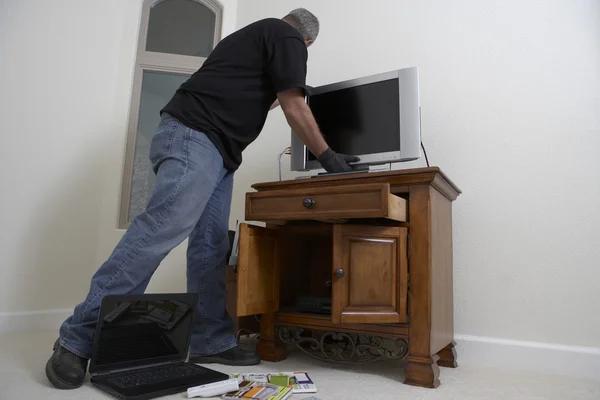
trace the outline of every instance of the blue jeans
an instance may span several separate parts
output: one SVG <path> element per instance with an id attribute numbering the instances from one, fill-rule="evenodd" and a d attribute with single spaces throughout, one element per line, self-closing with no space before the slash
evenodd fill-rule
<path id="1" fill-rule="evenodd" d="M 150 157 L 156 176 L 155 187 L 145 211 L 136 217 L 108 259 L 92 277 L 90 290 L 85 300 L 75 307 L 73 315 L 64 322 L 60 329 L 60 342 L 62 346 L 81 357 L 91 358 L 95 329 L 102 297 L 111 294 L 139 294 L 144 292 L 154 272 L 166 255 L 189 236 L 187 255 L 187 290 L 198 294 L 198 301 L 192 334 L 191 355 L 210 355 L 219 353 L 236 346 L 232 321 L 226 311 L 225 272 L 226 254 L 229 248 L 228 230 L 233 181 L 233 173 L 224 168 L 222 157 L 211 141 L 204 134 L 189 128 L 170 116 L 164 115 L 151 144 Z"/>

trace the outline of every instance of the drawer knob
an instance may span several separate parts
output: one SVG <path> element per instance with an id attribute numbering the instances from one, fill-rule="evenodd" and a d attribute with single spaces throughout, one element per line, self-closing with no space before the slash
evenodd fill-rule
<path id="1" fill-rule="evenodd" d="M 342 269 L 340 268 L 335 271 L 335 274 L 338 279 L 339 278 L 343 278 L 345 275 L 345 271 Z"/>
<path id="2" fill-rule="evenodd" d="M 308 197 L 303 199 L 302 204 L 305 208 L 310 209 L 314 207 L 316 203 L 314 199 Z"/>

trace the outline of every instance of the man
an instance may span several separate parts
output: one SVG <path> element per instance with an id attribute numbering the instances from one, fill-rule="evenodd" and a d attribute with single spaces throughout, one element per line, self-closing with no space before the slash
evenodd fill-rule
<path id="1" fill-rule="evenodd" d="M 256 352 L 239 349 L 232 331 L 232 322 L 226 311 L 226 296 L 224 284 L 225 256 L 229 248 L 228 229 L 234 172 L 242 163 L 242 152 L 260 133 L 269 110 L 280 104 L 290 126 L 329 172 L 349 171 L 348 162 L 355 158 L 334 153 L 327 145 L 305 101 L 307 49 L 317 37 L 319 26 L 317 18 L 305 9 L 296 9 L 282 19 L 266 19 L 250 25 L 223 39 L 196 73 L 178 89 L 174 96 L 161 112 L 162 120 L 151 143 L 150 157 L 156 176 L 156 184 L 146 210 L 136 217 L 108 259 L 93 276 L 87 297 L 63 324 L 52 356 L 46 366 L 46 375 L 56 388 L 67 389 L 79 387 L 83 382 L 91 352 L 96 323 L 102 297 L 111 294 L 143 293 L 157 267 L 167 254 L 189 236 L 187 255 L 187 290 L 198 294 L 197 315 L 193 328 L 190 355 L 190 362 L 235 365 L 252 365 L 261 362 Z"/>

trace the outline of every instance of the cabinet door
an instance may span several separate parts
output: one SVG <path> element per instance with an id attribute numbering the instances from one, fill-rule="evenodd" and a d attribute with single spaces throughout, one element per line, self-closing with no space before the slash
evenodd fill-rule
<path id="1" fill-rule="evenodd" d="M 401 323 L 407 321 L 407 229 L 399 227 L 388 227 L 336 225 L 334 231 L 332 323 Z"/>
<path id="2" fill-rule="evenodd" d="M 277 232 L 271 229 L 244 224 L 240 224 L 238 252 L 237 302 L 236 307 L 238 316 L 252 315 L 278 311 L 279 307 L 279 246 Z"/>

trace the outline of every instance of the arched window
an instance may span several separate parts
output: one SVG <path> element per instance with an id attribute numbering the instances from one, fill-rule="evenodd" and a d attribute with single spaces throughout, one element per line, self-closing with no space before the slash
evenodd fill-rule
<path id="1" fill-rule="evenodd" d="M 180 85 L 200 67 L 220 39 L 222 12 L 221 6 L 215 0 L 145 0 L 143 4 L 131 104 L 119 223 L 119 228 L 126 228 L 135 216 L 144 210 L 152 191 L 155 179 L 148 157 L 151 140 L 160 120 L 159 111 L 170 99 Z"/>

